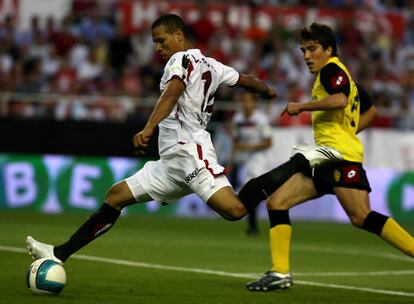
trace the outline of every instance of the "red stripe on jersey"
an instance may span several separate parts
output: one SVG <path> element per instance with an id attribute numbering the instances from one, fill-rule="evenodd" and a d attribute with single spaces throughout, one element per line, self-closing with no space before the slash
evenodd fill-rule
<path id="1" fill-rule="evenodd" d="M 199 159 L 201 160 L 203 159 L 202 146 L 198 144 L 197 145 L 197 150 Z"/>
<path id="2" fill-rule="evenodd" d="M 190 61 L 189 65 L 187 69 L 187 75 L 186 80 L 188 81 L 192 72 L 194 69 L 192 62 Z"/>

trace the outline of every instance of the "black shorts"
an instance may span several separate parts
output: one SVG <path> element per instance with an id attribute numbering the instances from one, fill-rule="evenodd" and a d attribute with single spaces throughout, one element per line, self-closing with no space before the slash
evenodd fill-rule
<path id="1" fill-rule="evenodd" d="M 325 194 L 333 194 L 333 187 L 342 187 L 365 190 L 371 193 L 371 189 L 364 169 L 362 163 L 346 161 L 341 161 L 320 166 L 320 167 L 315 168 L 312 178 L 316 189 L 319 195 L 321 196 Z M 310 171 L 307 175 L 311 177 Z"/>

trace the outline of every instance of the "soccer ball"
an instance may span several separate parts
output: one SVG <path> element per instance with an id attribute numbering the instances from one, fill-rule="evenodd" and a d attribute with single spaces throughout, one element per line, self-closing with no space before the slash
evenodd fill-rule
<path id="1" fill-rule="evenodd" d="M 64 269 L 62 265 L 52 259 L 43 258 L 35 261 L 30 265 L 27 271 L 26 276 L 26 284 L 28 288 L 30 288 L 33 293 L 38 294 L 59 294 L 63 289 L 66 283 L 66 274 Z"/>

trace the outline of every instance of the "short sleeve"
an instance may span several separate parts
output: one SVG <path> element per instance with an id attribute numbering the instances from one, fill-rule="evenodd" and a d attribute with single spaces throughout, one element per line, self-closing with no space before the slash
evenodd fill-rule
<path id="1" fill-rule="evenodd" d="M 360 102 L 360 114 L 361 114 L 369 110 L 370 107 L 371 109 L 372 104 L 372 100 L 370 96 L 362 87 L 357 84 L 356 84 L 358 91 Z"/>
<path id="2" fill-rule="evenodd" d="M 216 63 L 218 63 L 221 74 L 220 80 L 220 84 L 223 84 L 228 86 L 232 86 L 236 85 L 239 79 L 239 73 L 233 68 L 229 66 L 223 64 L 219 62 Z"/>
<path id="3" fill-rule="evenodd" d="M 339 66 L 333 63 L 329 63 L 329 64 L 323 67 L 320 72 L 320 81 L 328 94 L 344 93 L 347 96 L 349 96 L 350 90 L 350 82 L 348 77 L 345 71 L 340 68 Z"/>

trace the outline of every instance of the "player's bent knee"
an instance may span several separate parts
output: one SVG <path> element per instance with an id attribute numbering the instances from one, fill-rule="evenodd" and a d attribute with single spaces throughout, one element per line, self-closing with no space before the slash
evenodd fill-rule
<path id="1" fill-rule="evenodd" d="M 272 210 L 286 210 L 290 208 L 291 207 L 288 201 L 286 201 L 279 199 L 269 199 L 266 201 L 266 205 L 267 209 Z"/>
<path id="2" fill-rule="evenodd" d="M 242 205 L 241 204 L 236 206 L 233 209 L 233 221 L 236 221 L 242 219 L 247 213 L 247 212 L 246 208 Z"/>
<path id="3" fill-rule="evenodd" d="M 352 225 L 358 228 L 364 228 L 364 224 L 367 218 L 370 213 L 370 210 L 368 209 L 360 209 L 362 210 L 347 211 L 348 216 Z"/>
<path id="4" fill-rule="evenodd" d="M 247 213 L 246 210 L 243 205 L 238 205 L 234 206 L 230 209 L 228 211 L 225 218 L 230 221 L 237 221 L 242 219 L 246 214 Z"/>
<path id="5" fill-rule="evenodd" d="M 364 223 L 366 216 L 358 215 L 350 215 L 349 218 L 353 226 L 357 227 L 358 228 L 363 228 Z"/>
<path id="6" fill-rule="evenodd" d="M 107 191 L 104 201 L 106 203 L 119 210 L 135 201 L 129 190 L 128 186 L 124 183 L 121 182 L 114 185 Z"/>
<path id="7" fill-rule="evenodd" d="M 119 193 L 117 189 L 113 187 L 111 187 L 106 194 L 104 201 L 111 206 L 117 209 L 121 209 L 123 208 L 123 204 L 122 200 L 119 199 Z"/>

